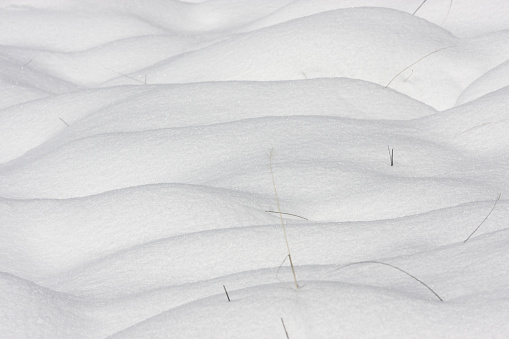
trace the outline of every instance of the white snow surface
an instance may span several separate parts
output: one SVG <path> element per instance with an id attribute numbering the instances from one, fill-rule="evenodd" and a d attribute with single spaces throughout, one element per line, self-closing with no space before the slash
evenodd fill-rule
<path id="1" fill-rule="evenodd" d="M 202 0 L 46 0 L 0 0 L 0 329 L 1 338 L 509 338 L 509 55 L 509 2 L 502 0 Z M 288 258 L 289 250 L 295 269 L 297 289 Z"/>

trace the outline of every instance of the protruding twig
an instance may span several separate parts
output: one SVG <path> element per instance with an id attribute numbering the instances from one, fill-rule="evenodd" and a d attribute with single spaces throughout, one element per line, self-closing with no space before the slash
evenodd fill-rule
<path id="1" fill-rule="evenodd" d="M 281 210 L 278 196 L 276 188 L 275 180 L 273 172 L 272 165 L 273 150 L 271 148 L 270 157 L 270 168 L 272 179 L 274 191 L 277 203 L 278 208 L 278 212 L 280 216 L 281 223 L 283 230 L 286 243 L 288 252 L 288 256 L 290 263 L 294 279 L 295 285 L 297 289 L 299 288 L 296 277 L 296 275 L 293 263 L 291 256 L 290 249 L 285 228 Z"/>
<path id="2" fill-rule="evenodd" d="M 281 316 L 281 321 L 286 335 L 287 339 L 289 339 L 289 335 L 288 333 L 282 317 Z"/>
<path id="3" fill-rule="evenodd" d="M 231 301 L 228 293 L 226 289 L 225 285 L 223 285 L 224 290 L 226 295 L 229 302 Z"/>
<path id="4" fill-rule="evenodd" d="M 310 220 L 306 218 L 301 216 L 289 213 L 275 211 L 271 211 L 269 210 L 264 212 L 269 213 L 275 213 L 279 214 L 280 213 L 286 215 L 294 216 L 305 220 Z"/>
<path id="5" fill-rule="evenodd" d="M 464 242 L 465 244 L 474 234 L 488 218 L 491 214 L 495 208 L 496 205 L 500 199 L 501 195 L 501 193 L 499 193 L 497 199 L 496 199 L 494 204 L 491 210 L 488 214 L 484 219 L 477 227 L 467 238 Z"/>
<path id="6" fill-rule="evenodd" d="M 362 262 L 357 262 L 346 265 L 335 270 L 333 272 L 350 266 L 362 264 L 378 264 L 383 265 L 394 268 L 395 269 L 407 275 L 415 280 L 424 286 L 429 290 L 441 301 L 443 301 L 443 299 L 432 289 L 426 284 L 422 281 L 416 277 L 402 269 L 393 265 L 387 263 L 376 261 L 360 261 Z"/>

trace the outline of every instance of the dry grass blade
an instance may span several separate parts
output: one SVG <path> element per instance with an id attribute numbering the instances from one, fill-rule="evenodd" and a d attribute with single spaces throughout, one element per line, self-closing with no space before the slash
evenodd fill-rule
<path id="1" fill-rule="evenodd" d="M 280 213 L 286 215 L 294 216 L 305 220 L 310 220 L 306 218 L 295 214 L 288 213 L 276 211 L 271 211 L 269 210 L 264 212 L 269 213 L 275 213 L 279 214 Z"/>
<path id="2" fill-rule="evenodd" d="M 377 264 L 387 266 L 395 269 L 403 273 L 412 278 L 428 289 L 430 291 L 441 301 L 443 301 L 443 299 L 430 287 L 422 281 L 413 275 L 402 269 L 396 266 L 387 263 L 376 261 L 360 261 L 362 262 L 357 262 L 346 265 L 333 271 L 333 272 L 348 267 L 355 265 L 364 264 Z"/>
<path id="3" fill-rule="evenodd" d="M 394 76 L 385 87 L 386 88 L 400 75 L 411 67 L 418 63 L 424 59 L 430 56 L 435 53 L 439 52 L 439 51 L 453 47 L 455 46 L 448 46 L 436 50 L 430 53 L 419 59 L 405 68 Z"/>
<path id="4" fill-rule="evenodd" d="M 467 238 L 464 242 L 465 243 L 474 235 L 481 226 L 488 218 L 492 213 L 496 206 L 499 200 L 500 200 L 501 195 L 500 192 L 491 210 L 488 214 L 484 219 L 477 227 Z"/>
<path id="5" fill-rule="evenodd" d="M 277 203 L 278 211 L 278 212 L 280 216 L 281 223 L 283 230 L 287 248 L 288 252 L 288 256 L 290 263 L 295 283 L 296 288 L 298 289 L 299 287 L 297 282 L 296 275 L 292 259 L 289 245 L 285 227 L 280 206 L 279 200 L 276 187 L 275 180 L 273 172 L 272 163 L 273 151 L 271 148 L 270 157 L 270 168 L 272 179 L 274 191 Z"/>

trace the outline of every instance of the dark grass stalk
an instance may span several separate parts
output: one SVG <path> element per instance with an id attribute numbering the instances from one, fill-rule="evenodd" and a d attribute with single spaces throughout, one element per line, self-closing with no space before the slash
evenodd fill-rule
<path id="1" fill-rule="evenodd" d="M 350 266 L 362 264 L 375 264 L 384 265 L 395 269 L 405 274 L 418 282 L 425 287 L 430 291 L 441 301 L 443 301 L 443 299 L 430 287 L 422 281 L 413 275 L 402 269 L 393 265 L 387 263 L 376 261 L 360 261 L 362 262 L 357 262 L 346 265 L 333 271 L 333 272 Z"/>
<path id="2" fill-rule="evenodd" d="M 289 245 L 286 231 L 281 210 L 278 196 L 275 181 L 272 165 L 273 150 L 271 148 L 270 157 L 270 168 L 272 179 L 274 191 L 277 203 L 278 210 L 285 239 L 288 252 L 288 256 L 290 263 L 294 279 L 295 285 L 298 290 L 299 286 L 297 280 L 296 275 L 292 259 Z"/>
<path id="3" fill-rule="evenodd" d="M 499 192 L 497 199 L 496 199 L 494 204 L 492 208 L 488 214 L 484 219 L 470 235 L 464 241 L 465 244 L 477 231 L 481 226 L 488 218 L 492 213 L 496 206 L 499 200 L 500 200 L 501 195 Z"/>
<path id="4" fill-rule="evenodd" d="M 395 150 L 391 149 L 390 149 L 389 145 L 388 148 L 390 160 L 391 168 L 394 164 L 394 153 L 393 151 Z"/>
<path id="5" fill-rule="evenodd" d="M 287 339 L 289 339 L 289 335 L 287 331 L 286 326 L 285 326 L 283 318 L 281 316 L 281 321 L 286 335 Z"/>
<path id="6" fill-rule="evenodd" d="M 224 290 L 226 295 L 229 302 L 231 301 L 228 293 L 226 289 L 225 285 L 223 285 Z"/>

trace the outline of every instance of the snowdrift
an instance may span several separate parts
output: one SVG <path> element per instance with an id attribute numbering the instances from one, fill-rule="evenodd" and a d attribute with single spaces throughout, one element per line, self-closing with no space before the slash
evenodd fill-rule
<path id="1" fill-rule="evenodd" d="M 290 338 L 379 337 L 455 338 L 508 337 L 508 319 L 509 203 L 508 119 L 509 5 L 502 1 L 473 1 L 331 0 L 87 1 L 59 0 L 51 1 L 11 0 L 0 3 L 0 331 L 5 338 L 284 338 L 286 330 Z M 286 233 L 299 288 L 295 287 L 285 240 Z"/>

